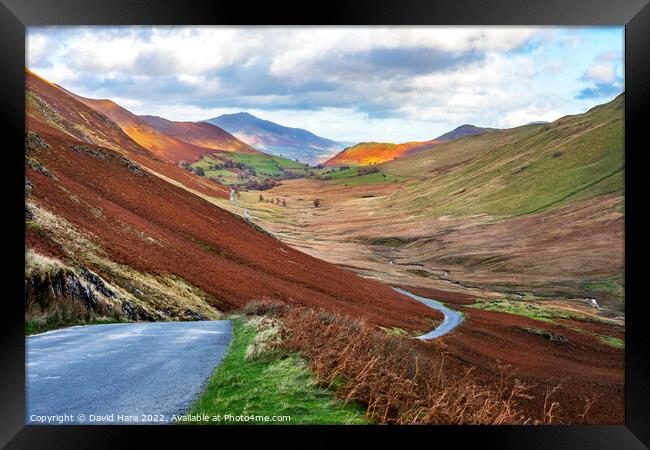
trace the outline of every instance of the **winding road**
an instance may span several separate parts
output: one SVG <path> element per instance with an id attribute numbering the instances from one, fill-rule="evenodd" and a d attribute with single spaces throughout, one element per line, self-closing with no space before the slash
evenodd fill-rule
<path id="1" fill-rule="evenodd" d="M 137 424 L 170 423 L 173 415 L 185 413 L 225 354 L 232 336 L 231 323 L 227 321 L 198 321 L 194 322 L 169 322 L 127 323 L 81 326 L 72 327 L 32 336 L 26 338 L 26 424 Z M 462 322 L 462 315 L 437 301 L 416 295 L 399 288 L 393 288 L 398 292 L 442 312 L 444 316 L 443 323 L 430 332 L 416 338 L 425 340 L 434 339 L 448 333 Z"/>
<path id="2" fill-rule="evenodd" d="M 182 414 L 199 394 L 205 382 L 222 360 L 231 339 L 231 325 L 229 321 L 199 321 L 195 322 L 171 322 L 127 323 L 79 326 L 44 333 L 26 338 L 26 424 L 118 424 L 169 423 L 173 414 Z"/>
<path id="3" fill-rule="evenodd" d="M 463 318 L 461 313 L 447 307 L 443 304 L 441 302 L 414 294 L 402 289 L 394 287 L 394 290 L 402 294 L 410 297 L 425 304 L 426 305 L 443 313 L 444 319 L 442 323 L 433 330 L 423 335 L 417 337 L 418 339 L 429 340 L 437 338 L 450 332 L 462 322 Z"/>

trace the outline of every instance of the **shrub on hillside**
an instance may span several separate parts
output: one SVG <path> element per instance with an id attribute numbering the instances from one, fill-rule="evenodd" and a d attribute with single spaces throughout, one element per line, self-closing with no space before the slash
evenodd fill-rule
<path id="1" fill-rule="evenodd" d="M 269 353 L 273 353 L 282 342 L 283 338 L 283 329 L 279 321 L 276 319 L 264 316 L 257 316 L 259 317 L 249 319 L 249 323 L 255 324 L 257 331 L 254 339 L 247 347 L 245 355 L 245 360 L 259 360 L 264 358 L 264 356 L 269 356 Z"/>
<path id="2" fill-rule="evenodd" d="M 379 169 L 375 166 L 369 166 L 367 167 L 359 167 L 358 170 L 358 174 L 361 175 L 370 174 L 379 172 Z"/>
<path id="3" fill-rule="evenodd" d="M 243 307 L 241 311 L 243 315 L 248 316 L 263 316 L 261 315 L 273 316 L 277 315 L 286 311 L 287 305 L 281 302 L 273 301 L 258 301 L 254 300 L 249 302 Z"/>
<path id="4" fill-rule="evenodd" d="M 265 179 L 261 181 L 253 180 L 248 180 L 245 185 L 246 190 L 257 190 L 262 191 L 270 189 L 278 184 L 274 179 Z"/>

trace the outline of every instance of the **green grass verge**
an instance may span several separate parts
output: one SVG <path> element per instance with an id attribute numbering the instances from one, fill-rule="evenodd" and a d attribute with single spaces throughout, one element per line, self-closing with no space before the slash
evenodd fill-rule
<path id="1" fill-rule="evenodd" d="M 191 406 L 189 413 L 193 415 L 206 415 L 210 417 L 227 414 L 235 416 L 243 415 L 264 416 L 290 416 L 291 420 L 287 422 L 271 422 L 259 421 L 235 422 L 250 424 L 365 424 L 370 422 L 364 417 L 364 409 L 358 404 L 344 403 L 335 399 L 332 391 L 318 386 L 304 359 L 296 353 L 288 353 L 274 350 L 257 359 L 247 361 L 245 357 L 247 346 L 251 344 L 256 334 L 256 327 L 237 318 L 232 320 L 234 336 L 228 352 L 210 380 L 205 390 L 198 400 Z M 188 423 L 201 424 L 234 424 L 222 421 L 197 421 Z"/>
<path id="2" fill-rule="evenodd" d="M 592 316 L 576 312 L 567 311 L 562 309 L 546 306 L 537 302 L 518 300 L 520 301 L 512 300 L 503 299 L 499 300 L 484 302 L 480 302 L 467 306 L 490 311 L 501 312 L 519 315 L 554 324 L 556 319 L 566 319 L 579 321 L 596 323 L 600 322 L 608 324 L 607 320 Z"/>

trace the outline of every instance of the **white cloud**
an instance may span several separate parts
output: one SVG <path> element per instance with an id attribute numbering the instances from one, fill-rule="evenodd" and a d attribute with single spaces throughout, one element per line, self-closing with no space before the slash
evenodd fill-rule
<path id="1" fill-rule="evenodd" d="M 45 58 L 50 47 L 51 46 L 50 41 L 46 35 L 36 34 L 31 36 L 28 43 L 26 47 L 26 58 L 28 66 L 39 66 Z"/>
<path id="2" fill-rule="evenodd" d="M 141 100 L 123 97 L 112 97 L 109 99 L 125 108 L 133 111 L 138 108 L 146 107 L 146 103 Z"/>
<path id="3" fill-rule="evenodd" d="M 616 73 L 617 67 L 622 63 L 622 57 L 620 53 L 621 52 L 609 51 L 600 54 L 594 61 L 586 71 L 583 76 L 584 81 L 592 81 L 599 84 L 614 83 L 617 79 Z"/>
<path id="4" fill-rule="evenodd" d="M 308 30 L 301 32 L 278 30 L 280 40 L 274 40 L 276 47 L 271 70 L 276 75 L 294 77 L 305 76 L 305 70 L 312 74 L 309 69 L 318 70 L 317 62 L 336 57 L 342 52 L 358 52 L 384 48 L 422 48 L 435 49 L 452 53 L 460 53 L 472 51 L 506 51 L 514 49 L 532 37 L 546 33 L 539 28 L 519 27 L 496 27 L 488 28 L 458 27 L 395 27 L 327 27 L 316 30 Z"/>
<path id="5" fill-rule="evenodd" d="M 58 56 L 76 69 L 104 73 L 119 71 L 146 75 L 146 60 L 163 60 L 155 66 L 166 66 L 168 74 L 199 75 L 238 63 L 244 63 L 253 56 L 262 55 L 271 59 L 271 71 L 276 74 L 289 75 L 298 67 L 343 52 L 357 52 L 380 48 L 432 48 L 450 52 L 485 51 L 493 50 L 506 51 L 515 48 L 532 37 L 541 33 L 539 28 L 509 27 L 476 28 L 462 27 L 386 27 L 380 30 L 375 27 L 235 27 L 153 27 L 150 34 L 142 35 L 137 27 L 122 27 L 121 32 L 90 27 L 75 29 Z M 29 52 L 35 56 L 28 63 L 37 67 L 42 60 L 44 50 L 59 36 L 33 33 L 28 40 Z M 158 76 L 161 67 L 154 71 Z"/>
<path id="6" fill-rule="evenodd" d="M 70 85 L 79 79 L 79 73 L 68 66 L 58 62 L 54 64 L 42 67 L 37 66 L 37 71 L 38 75 L 50 81 L 61 85 L 65 87 Z M 35 66 L 29 66 L 30 68 L 34 68 Z"/>
<path id="7" fill-rule="evenodd" d="M 483 61 L 460 67 L 452 71 L 418 76 L 411 80 L 412 89 L 408 104 L 401 110 L 410 117 L 418 117 L 433 121 L 449 120 L 453 123 L 472 122 L 478 125 L 490 126 L 518 125 L 522 122 L 503 121 L 503 116 L 509 111 L 520 110 L 532 101 L 537 94 L 531 91 L 530 87 L 537 73 L 531 57 L 522 55 L 507 57 L 498 53 L 492 53 Z"/>
<path id="8" fill-rule="evenodd" d="M 546 121 L 550 122 L 559 118 L 563 115 L 551 107 L 549 104 L 536 104 L 530 104 L 522 108 L 509 112 L 497 121 L 497 126 L 503 128 L 507 128 L 519 126 L 538 121 Z"/>

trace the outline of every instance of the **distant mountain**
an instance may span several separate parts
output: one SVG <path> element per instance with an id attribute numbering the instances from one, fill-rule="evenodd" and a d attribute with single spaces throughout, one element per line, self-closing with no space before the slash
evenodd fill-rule
<path id="1" fill-rule="evenodd" d="M 341 143 L 318 136 L 308 130 L 283 126 L 276 123 L 258 118 L 246 112 L 232 114 L 226 114 L 204 121 L 224 129 L 238 138 L 257 149 L 276 155 L 299 160 L 314 165 L 326 160 L 344 148 L 347 143 Z"/>
<path id="2" fill-rule="evenodd" d="M 497 131 L 496 129 L 479 127 L 472 125 L 466 124 L 460 126 L 449 132 L 429 141 L 419 142 L 410 142 L 399 144 L 371 142 L 365 142 L 347 148 L 332 158 L 323 163 L 327 166 L 354 165 L 361 165 L 374 164 L 392 160 L 400 157 L 417 153 L 434 147 L 442 143 L 452 141 L 466 136 L 482 134 L 488 132 Z"/>
<path id="3" fill-rule="evenodd" d="M 458 127 L 453 130 L 442 135 L 434 139 L 435 141 L 442 142 L 446 142 L 450 141 L 466 136 L 482 134 L 487 132 L 496 131 L 498 129 L 490 128 L 479 127 L 469 124 L 465 124 Z"/>
<path id="4" fill-rule="evenodd" d="M 244 153 L 261 153 L 218 126 L 205 122 L 187 122 L 171 121 L 158 116 L 142 115 L 139 117 L 159 131 L 182 141 L 207 148 L 229 152 Z"/>

